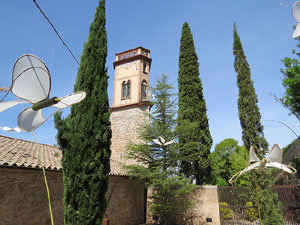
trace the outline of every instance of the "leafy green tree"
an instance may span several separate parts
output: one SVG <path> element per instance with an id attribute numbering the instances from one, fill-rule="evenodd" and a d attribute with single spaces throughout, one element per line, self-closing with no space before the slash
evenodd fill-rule
<path id="1" fill-rule="evenodd" d="M 249 151 L 243 146 L 238 146 L 234 149 L 236 150 L 229 156 L 230 166 L 230 177 L 231 177 L 238 172 L 242 170 L 247 166 L 248 166 L 249 160 Z M 241 186 L 249 186 L 251 181 L 251 177 L 250 173 L 246 173 L 242 175 L 241 175 L 239 179 L 237 180 L 235 184 Z"/>
<path id="2" fill-rule="evenodd" d="M 233 139 L 226 139 L 216 145 L 215 150 L 211 153 L 210 157 L 212 170 L 211 175 L 212 179 L 212 183 L 221 186 L 225 186 L 229 185 L 228 181 L 234 174 L 242 170 L 248 165 L 249 155 L 248 151 L 243 146 L 239 146 L 237 141 Z M 243 174 L 236 182 L 237 185 L 249 185 L 249 174 Z"/>
<path id="3" fill-rule="evenodd" d="M 282 83 L 285 88 L 285 93 L 283 97 L 279 99 L 278 99 L 283 105 L 284 106 L 290 110 L 291 114 L 295 115 L 298 120 L 300 121 L 300 88 L 299 90 L 300 84 L 300 62 L 298 58 L 300 55 L 300 53 L 294 49 L 293 48 L 292 53 L 298 57 L 296 58 L 291 58 L 285 57 L 282 61 L 284 64 L 285 68 L 280 70 L 284 76 L 283 83 Z M 299 43 L 298 43 L 297 46 L 299 49 L 300 45 Z M 297 39 L 298 41 L 300 40 L 298 37 Z"/>
<path id="4" fill-rule="evenodd" d="M 250 68 L 245 55 L 240 38 L 237 32 L 236 24 L 234 24 L 234 28 L 233 32 L 234 36 L 233 53 L 235 57 L 234 63 L 234 67 L 237 74 L 237 83 L 239 90 L 238 106 L 239 112 L 240 123 L 242 128 L 242 138 L 245 148 L 249 150 L 252 145 L 259 151 L 258 154 L 260 158 L 267 153 L 268 149 L 268 143 L 264 137 L 263 128 L 260 121 L 261 117 L 258 106 L 258 101 L 253 84 L 251 77 Z"/>
<path id="5" fill-rule="evenodd" d="M 252 201 L 256 209 L 260 208 L 262 220 L 262 225 L 283 225 L 284 223 L 282 212 L 281 207 L 282 209 L 282 203 L 278 199 L 278 194 L 271 190 L 274 185 L 274 179 L 272 179 L 273 175 L 272 174 L 272 170 L 265 170 L 260 171 L 256 172 L 252 172 L 252 179 L 256 179 L 256 183 L 251 181 L 251 195 Z M 258 207 L 257 198 L 259 202 L 259 206 Z M 257 194 L 256 192 L 257 189 Z"/>
<path id="6" fill-rule="evenodd" d="M 107 90 L 108 82 L 108 76 L 105 66 L 107 54 L 107 38 L 105 26 L 106 22 L 105 15 L 105 0 L 100 0 L 95 14 L 94 21 L 91 23 L 88 41 L 84 46 L 74 91 L 82 90 L 86 92 L 86 98 L 82 103 L 71 106 L 71 112 L 66 119 L 61 119 L 60 114 L 55 115 L 55 123 L 58 130 L 57 139 L 58 144 L 63 150 L 63 157 L 62 161 L 63 169 L 64 193 L 64 218 L 65 224 L 96 225 L 101 225 L 104 214 L 106 210 L 106 202 L 105 195 L 108 185 L 108 175 L 110 171 L 110 144 L 111 142 L 110 117 Z"/>
<path id="7" fill-rule="evenodd" d="M 202 184 L 209 181 L 210 171 L 209 156 L 212 143 L 212 138 L 209 129 L 208 119 L 206 113 L 207 109 L 203 93 L 202 83 L 199 76 L 199 67 L 198 58 L 195 50 L 193 38 L 190 27 L 189 27 L 188 23 L 183 23 L 180 45 L 179 64 L 178 89 L 179 87 L 179 100 L 178 121 L 177 132 L 179 136 L 179 144 L 181 165 L 182 171 L 185 175 L 185 176 L 196 180 L 196 184 Z"/>
<path id="8" fill-rule="evenodd" d="M 187 197 L 194 187 L 193 185 L 178 172 L 178 150 L 176 143 L 168 144 L 163 145 L 175 138 L 174 129 L 176 125 L 176 121 L 175 117 L 176 111 L 176 102 L 174 98 L 173 88 L 168 82 L 168 78 L 165 74 L 157 79 L 157 85 L 151 90 L 155 97 L 152 103 L 154 112 L 150 114 L 146 114 L 146 119 L 149 119 L 149 123 L 141 124 L 139 135 L 140 143 L 131 143 L 127 146 L 128 152 L 127 158 L 136 160 L 138 164 L 125 166 L 131 175 L 142 179 L 147 187 L 153 189 L 153 200 L 150 205 L 150 209 L 154 215 L 158 216 L 161 225 L 171 225 L 182 224 L 182 214 L 190 207 L 192 203 Z M 156 144 L 151 140 L 158 139 L 159 135 L 166 140 L 160 144 Z"/>

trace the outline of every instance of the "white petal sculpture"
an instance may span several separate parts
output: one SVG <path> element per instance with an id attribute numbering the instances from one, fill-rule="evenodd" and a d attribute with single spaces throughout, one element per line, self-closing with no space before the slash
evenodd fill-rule
<path id="1" fill-rule="evenodd" d="M 0 127 L 0 129 L 6 131 L 10 132 L 14 131 L 19 133 L 21 130 L 19 127 L 11 128 L 6 126 L 4 127 Z"/>
<path id="2" fill-rule="evenodd" d="M 18 58 L 14 65 L 12 76 L 12 84 L 10 90 L 16 96 L 25 100 L 17 100 L 0 103 L 0 112 L 1 112 L 20 103 L 32 103 L 32 106 L 25 109 L 18 115 L 18 128 L 25 132 L 29 132 L 34 130 L 43 124 L 46 120 L 52 116 L 55 112 L 51 114 L 48 118 L 44 118 L 42 114 L 42 109 L 50 106 L 55 107 L 57 111 L 82 101 L 86 96 L 85 92 L 81 91 L 59 98 L 55 97 L 49 98 L 51 87 L 51 79 L 49 71 L 47 67 L 43 61 L 37 57 L 33 55 L 26 54 Z M 10 128 L 6 127 L 1 130 L 13 131 Z"/>
<path id="3" fill-rule="evenodd" d="M 172 140 L 167 142 L 165 140 L 162 136 L 160 136 L 156 139 L 153 139 L 152 142 L 160 146 L 166 146 L 171 144 L 175 142 L 175 139 Z"/>
<path id="4" fill-rule="evenodd" d="M 262 169 L 268 167 L 273 167 L 279 169 L 281 169 L 286 172 L 292 174 L 297 173 L 297 170 L 291 166 L 283 164 L 282 163 L 282 149 L 279 144 L 274 144 L 270 152 L 268 157 L 261 160 L 258 158 L 253 147 L 251 145 L 250 151 L 249 164 L 251 164 L 241 171 L 237 173 L 230 178 L 229 183 L 233 183 L 243 174 L 253 169 Z"/>
<path id="5" fill-rule="evenodd" d="M 296 1 L 298 2 L 295 2 L 292 8 L 292 14 L 295 20 L 298 22 L 294 31 L 292 37 L 295 38 L 300 36 L 300 1 Z"/>

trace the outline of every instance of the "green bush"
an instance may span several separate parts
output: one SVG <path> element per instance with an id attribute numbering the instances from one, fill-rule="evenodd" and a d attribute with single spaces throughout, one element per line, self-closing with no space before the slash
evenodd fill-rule
<path id="1" fill-rule="evenodd" d="M 249 207 L 253 207 L 251 208 L 247 208 L 246 211 L 247 216 L 250 221 L 254 221 L 258 219 L 258 216 L 256 210 L 253 206 L 253 203 L 251 202 L 247 202 L 245 206 Z"/>
<path id="2" fill-rule="evenodd" d="M 220 215 L 221 219 L 231 219 L 232 217 L 232 212 L 230 208 L 229 207 L 228 208 L 229 204 L 225 202 L 221 202 L 219 203 L 220 211 Z"/>

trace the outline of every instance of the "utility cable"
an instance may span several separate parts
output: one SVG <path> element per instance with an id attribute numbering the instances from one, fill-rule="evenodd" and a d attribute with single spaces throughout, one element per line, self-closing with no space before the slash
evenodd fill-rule
<path id="1" fill-rule="evenodd" d="M 278 120 L 263 120 L 266 121 L 273 122 L 277 122 L 283 125 L 289 129 L 289 130 L 293 132 L 296 137 L 299 138 L 299 137 L 296 132 L 292 129 L 290 128 L 292 127 L 290 127 L 286 124 Z"/>
<path id="2" fill-rule="evenodd" d="M 55 27 L 54 26 L 49 19 L 42 10 L 37 3 L 36 0 L 33 0 L 34 3 L 39 10 L 42 14 L 44 17 L 48 22 L 53 29 L 54 31 L 62 42 L 63 44 L 67 49 L 73 58 L 77 63 L 79 65 L 80 65 L 79 61 L 76 58 L 70 49 L 59 34 Z"/>

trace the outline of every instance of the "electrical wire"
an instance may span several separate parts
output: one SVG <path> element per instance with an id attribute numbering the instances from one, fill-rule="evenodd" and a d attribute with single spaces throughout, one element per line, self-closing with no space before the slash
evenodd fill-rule
<path id="1" fill-rule="evenodd" d="M 289 129 L 289 130 L 293 132 L 296 137 L 299 138 L 299 137 L 296 132 L 292 129 L 290 128 L 292 127 L 290 127 L 286 124 L 278 120 L 263 120 L 266 121 L 273 122 L 277 122 L 283 125 Z"/>
<path id="2" fill-rule="evenodd" d="M 77 63 L 79 65 L 80 65 L 79 61 L 76 58 L 70 49 L 59 34 L 58 32 L 50 20 L 45 14 L 37 3 L 36 0 L 33 0 L 34 3 L 39 10 L 42 14 L 44 17 L 48 22 L 53 29 L 56 34 L 62 42 L 62 43 L 67 49 L 73 58 Z"/>

